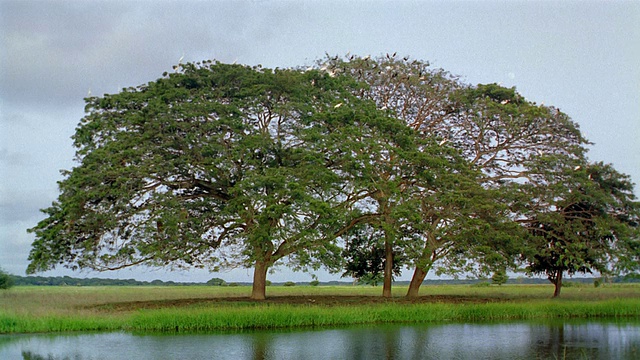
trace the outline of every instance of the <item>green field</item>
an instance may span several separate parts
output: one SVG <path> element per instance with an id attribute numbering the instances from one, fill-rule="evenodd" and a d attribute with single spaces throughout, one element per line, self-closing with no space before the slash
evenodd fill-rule
<path id="1" fill-rule="evenodd" d="M 514 320 L 556 318 L 640 317 L 640 284 L 613 284 L 597 288 L 584 285 L 563 288 L 562 298 L 550 299 L 554 287 L 547 285 L 514 285 L 492 286 L 452 285 L 423 286 L 420 299 L 409 301 L 403 297 L 407 287 L 395 286 L 393 299 L 382 299 L 380 287 L 322 286 L 268 287 L 268 300 L 261 302 L 249 301 L 250 287 L 213 287 L 207 286 L 169 287 L 16 287 L 0 292 L 0 333 L 22 333 L 76 331 L 173 331 L 183 332 L 340 326 L 360 324 Z"/>

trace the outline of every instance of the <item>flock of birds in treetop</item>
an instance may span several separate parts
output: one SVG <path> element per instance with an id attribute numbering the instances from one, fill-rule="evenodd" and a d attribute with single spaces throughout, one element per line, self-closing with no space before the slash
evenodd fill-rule
<path id="1" fill-rule="evenodd" d="M 409 64 L 410 56 L 405 56 L 400 59 L 396 59 L 397 51 L 391 54 L 387 53 L 379 59 L 383 61 L 371 61 L 371 55 L 367 55 L 362 57 L 348 53 L 342 58 L 350 62 L 357 61 L 361 61 L 369 65 L 365 67 L 358 67 L 355 71 L 360 78 L 364 78 L 368 75 L 378 75 L 387 74 L 389 79 L 394 79 L 404 81 L 409 81 L 414 75 L 421 82 L 426 81 L 431 83 L 432 79 L 428 77 L 426 73 L 423 69 L 430 66 L 429 61 L 422 62 L 415 59 Z M 326 58 L 319 61 L 317 66 L 310 66 L 301 71 L 311 71 L 317 69 L 324 72 L 333 77 L 351 70 L 344 67 L 340 67 L 341 57 L 337 55 L 333 56 L 326 54 Z M 399 72 L 398 66 L 407 65 L 415 71 L 407 71 Z M 197 66 L 214 63 L 215 62 L 211 60 L 204 60 L 200 62 L 195 62 Z M 172 67 L 176 71 L 182 66 L 183 54 L 178 61 L 178 65 Z M 503 99 L 499 104 L 506 105 L 510 103 L 510 99 Z M 439 142 L 440 147 L 450 140 L 445 138 Z M 333 106 L 336 109 L 344 105 L 339 103 Z M 369 74 L 365 74 L 363 69 L 369 68 Z M 574 168 L 576 172 L 582 168 L 579 165 Z M 383 105 L 381 110 L 387 110 L 387 106 Z M 255 68 L 259 69 L 263 66 L 259 64 Z M 544 107 L 544 102 L 539 105 Z M 554 109 L 559 112 L 561 109 Z M 280 69 L 276 66 L 275 70 Z M 167 75 L 166 71 L 163 76 Z M 232 64 L 236 64 L 235 60 Z"/>

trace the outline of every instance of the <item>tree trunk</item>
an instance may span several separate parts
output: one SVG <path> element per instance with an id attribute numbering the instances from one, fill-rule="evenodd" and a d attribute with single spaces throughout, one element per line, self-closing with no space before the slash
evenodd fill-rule
<path id="1" fill-rule="evenodd" d="M 264 300 L 266 297 L 266 277 L 268 266 L 265 261 L 257 260 L 255 264 L 253 281 L 251 299 L 256 300 Z"/>
<path id="2" fill-rule="evenodd" d="M 408 289 L 406 297 L 411 298 L 418 298 L 419 289 L 427 274 L 427 272 L 420 268 L 416 267 Z"/>
<path id="3" fill-rule="evenodd" d="M 383 293 L 383 297 L 387 298 L 391 297 L 392 275 L 393 269 L 393 251 L 391 242 L 387 238 L 385 241 L 385 261 L 384 274 Z"/>
<path id="4" fill-rule="evenodd" d="M 558 273 L 557 273 L 553 283 L 554 283 L 555 288 L 553 297 L 555 298 L 559 296 L 561 291 L 563 271 L 558 271 Z"/>

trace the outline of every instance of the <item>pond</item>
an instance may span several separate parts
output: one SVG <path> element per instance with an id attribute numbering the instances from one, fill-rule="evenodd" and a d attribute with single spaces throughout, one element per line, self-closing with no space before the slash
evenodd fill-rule
<path id="1" fill-rule="evenodd" d="M 283 332 L 262 332 L 207 334 L 135 334 L 120 332 L 116 333 L 37 335 L 0 335 L 0 359 L 45 359 L 49 360 L 68 359 L 80 360 L 91 359 L 349 359 L 634 359 L 640 359 L 640 321 L 611 322 L 537 322 L 458 324 L 400 325 Z"/>

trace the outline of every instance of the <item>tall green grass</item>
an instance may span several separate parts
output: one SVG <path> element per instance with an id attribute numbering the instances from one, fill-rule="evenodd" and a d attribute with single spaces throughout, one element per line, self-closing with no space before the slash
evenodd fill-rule
<path id="1" fill-rule="evenodd" d="M 54 332 L 93 331 L 100 331 L 121 330 L 128 319 L 120 317 L 104 317 L 66 316 L 52 315 L 35 317 L 26 315 L 11 315 L 0 313 L 0 334 L 5 333 L 31 333 Z"/>
<path id="2" fill-rule="evenodd" d="M 89 288 L 57 287 L 17 287 L 0 293 L 0 333 L 66 332 L 71 331 L 177 331 L 181 332 L 261 329 L 279 329 L 303 327 L 327 327 L 363 324 L 496 321 L 565 318 L 603 318 L 640 317 L 640 286 L 627 286 L 604 288 L 570 288 L 563 290 L 563 299 L 549 299 L 549 287 L 531 286 L 506 286 L 483 288 L 460 285 L 424 287 L 425 294 L 459 296 L 478 300 L 467 303 L 449 303 L 445 301 L 428 303 L 399 303 L 394 301 L 371 304 L 341 304 L 333 306 L 308 303 L 299 305 L 252 302 L 248 300 L 225 302 L 196 302 L 188 306 L 136 310 L 135 301 L 157 301 L 161 304 L 166 300 L 247 297 L 250 289 L 199 287 L 151 288 L 103 287 Z M 302 296 L 329 295 L 337 297 L 350 295 L 365 296 L 379 296 L 379 288 L 349 287 L 274 287 L 269 290 L 269 296 Z M 407 288 L 397 287 L 394 296 L 401 296 Z"/>
<path id="3" fill-rule="evenodd" d="M 458 304 L 437 303 L 423 304 L 380 304 L 349 306 L 306 306 L 284 305 L 233 306 L 190 308 L 173 308 L 149 310 L 141 310 L 128 315 L 61 316 L 32 317 L 25 315 L 16 316 L 0 313 L 0 333 L 60 332 L 77 331 L 104 331 L 111 330 L 177 332 L 219 331 L 265 329 L 278 329 L 308 327 L 327 327 L 363 324 L 454 322 L 473 322 L 507 320 L 551 319 L 562 318 L 606 318 L 640 317 L 640 300 L 625 299 L 596 302 L 559 301 L 531 301 L 514 303 Z"/>
<path id="4" fill-rule="evenodd" d="M 142 310 L 132 316 L 126 328 L 137 331 L 205 331 L 294 328 L 299 327 L 325 327 L 362 324 L 458 322 L 468 322 L 568 318 L 603 318 L 640 317 L 640 300 L 628 300 L 613 300 L 598 302 L 558 301 L 535 301 L 515 303 L 457 304 L 436 303 L 428 304 L 385 304 L 325 307 L 281 305 L 275 305 L 241 308 L 233 307 L 215 308 Z"/>

